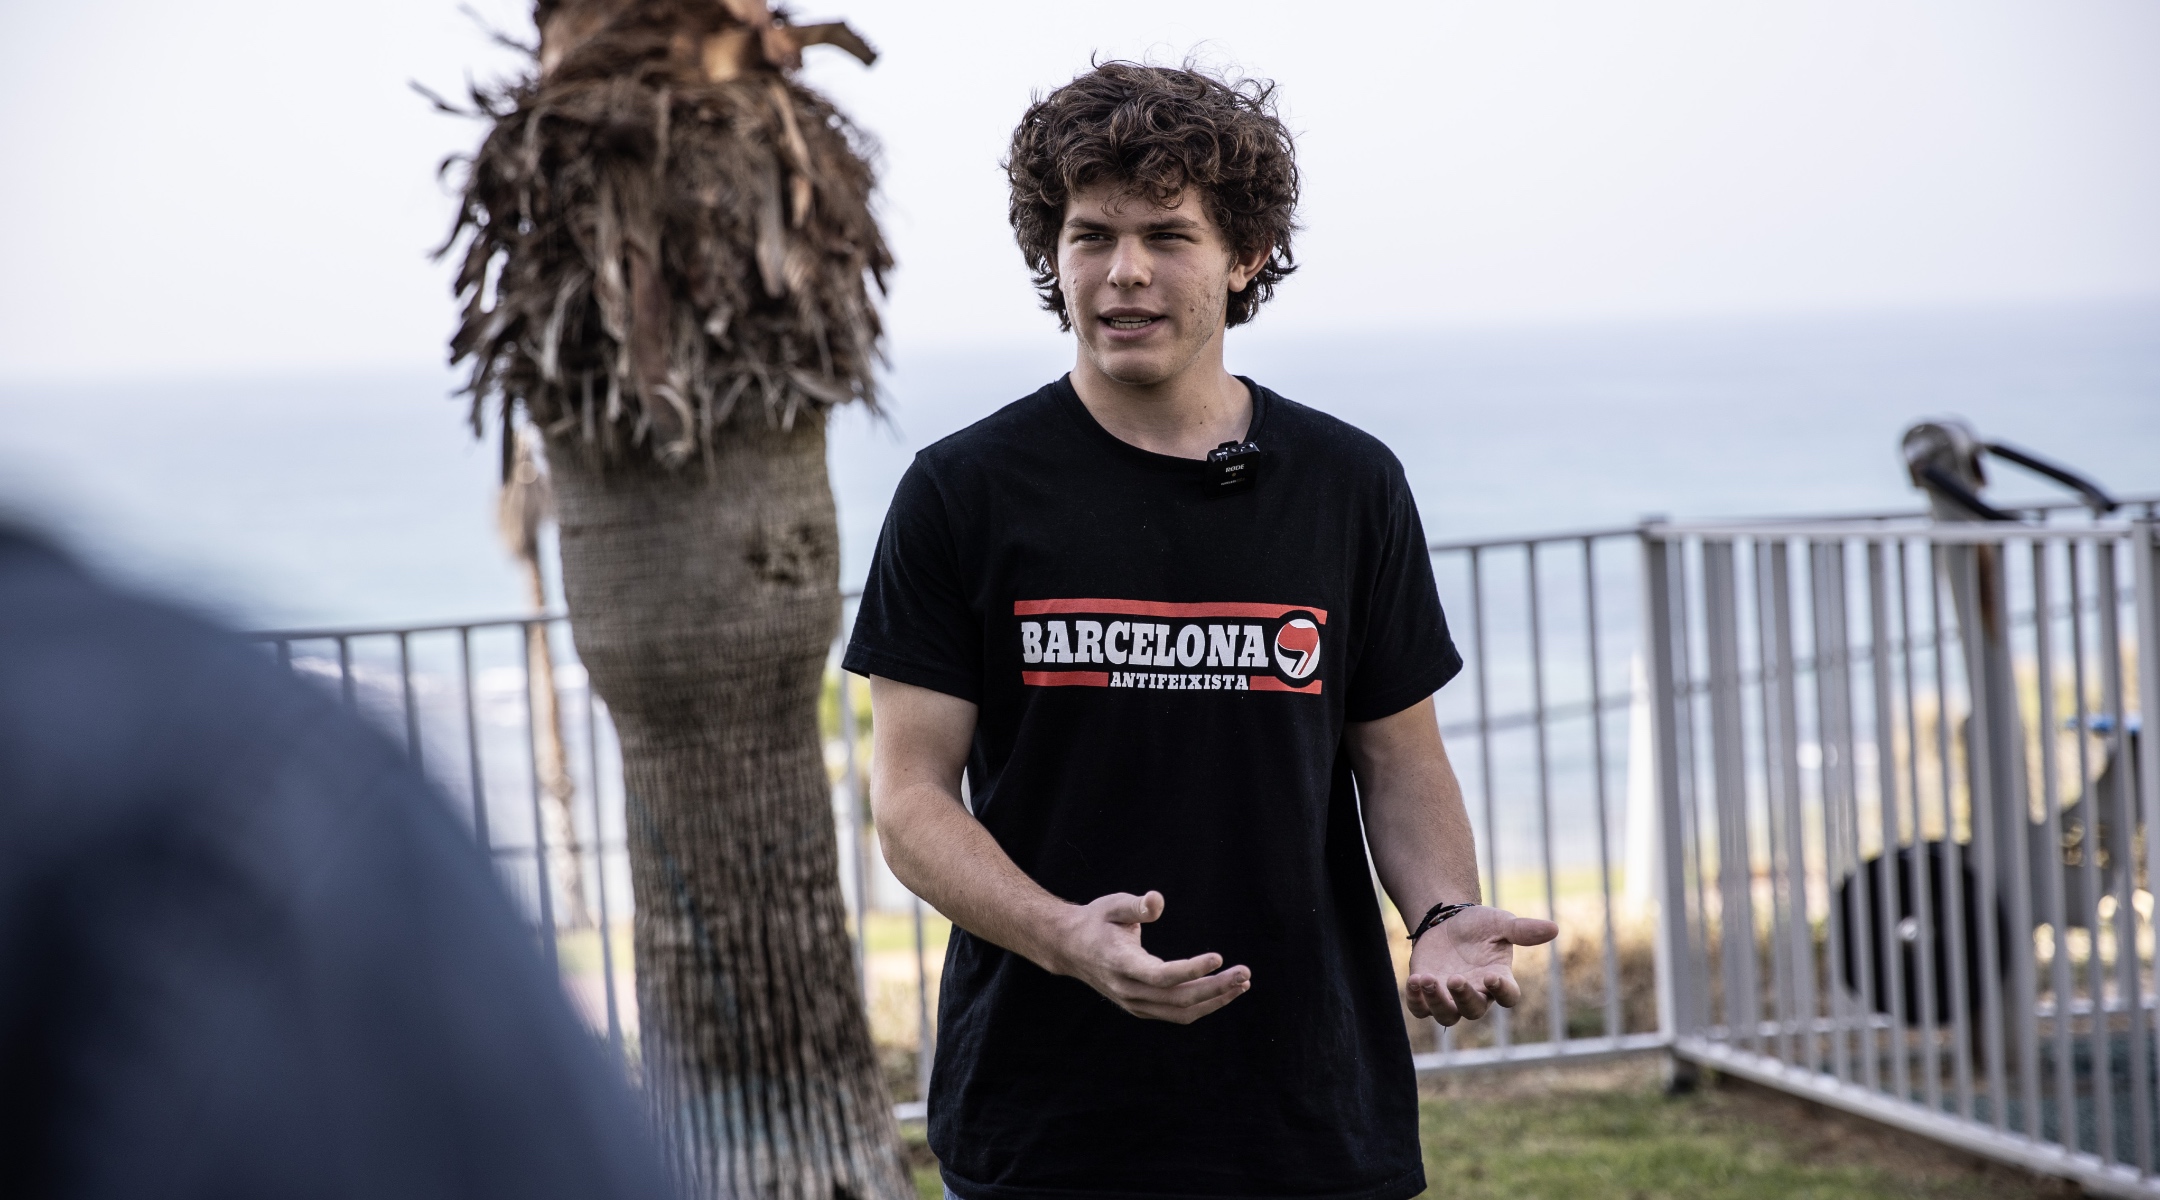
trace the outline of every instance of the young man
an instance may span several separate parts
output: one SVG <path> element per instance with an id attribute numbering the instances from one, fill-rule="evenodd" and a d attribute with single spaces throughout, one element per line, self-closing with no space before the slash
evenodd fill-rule
<path id="1" fill-rule="evenodd" d="M 1045 302 L 1079 343 L 1071 374 L 919 454 L 894 497 L 845 664 L 872 679 L 875 817 L 896 876 L 955 922 L 944 978 L 929 1130 L 950 1191 L 965 1200 L 1035 1197 L 1409 1197 L 1423 1189 L 1413 1073 L 1366 851 L 1396 906 L 1418 926 L 1407 999 L 1411 1012 L 1450 1024 L 1517 1000 L 1510 947 L 1550 941 L 1556 926 L 1480 906 L 1471 830 L 1437 728 L 1430 696 L 1461 668 L 1437 599 L 1419 519 L 1398 462 L 1373 438 L 1224 370 L 1225 328 L 1248 321 L 1291 267 L 1297 168 L 1265 85 L 1231 85 L 1194 71 L 1108 63 L 1035 103 L 1020 123 L 1008 161 L 1013 225 Z"/>

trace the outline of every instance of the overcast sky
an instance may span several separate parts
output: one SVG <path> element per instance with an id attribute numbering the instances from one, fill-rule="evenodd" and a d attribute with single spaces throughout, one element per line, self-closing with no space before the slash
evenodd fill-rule
<path id="1" fill-rule="evenodd" d="M 838 0 L 804 8 L 805 18 L 844 16 L 885 53 L 874 69 L 818 48 L 808 73 L 883 143 L 887 229 L 901 263 L 889 311 L 895 341 L 913 349 L 1047 338 L 1004 223 L 998 157 L 1029 94 L 1068 80 L 1093 54 L 1229 64 L 1278 80 L 1308 181 L 1302 263 L 1265 324 L 1295 331 L 2006 303 L 2160 293 L 2160 7 L 2143 0 L 1807 0 L 1366 4 L 1098 0 L 1085 5 Z M 267 0 L 77 0 L 0 5 L 0 380 L 190 375 L 418 365 L 436 361 L 451 318 L 443 268 L 425 258 L 452 211 L 432 168 L 480 130 L 434 113 L 406 87 L 415 78 L 443 90 L 514 67 L 449 0 L 375 0 L 355 7 Z M 523 34 L 522 5 L 486 0 L 481 10 Z"/>

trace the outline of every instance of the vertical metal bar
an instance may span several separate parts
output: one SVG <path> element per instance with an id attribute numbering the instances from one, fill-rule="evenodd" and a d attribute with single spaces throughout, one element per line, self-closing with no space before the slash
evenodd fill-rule
<path id="1" fill-rule="evenodd" d="M 1911 1099 L 1904 1016 L 1906 1009 L 1903 944 L 1898 931 L 1901 892 L 1897 870 L 1901 844 L 1891 661 L 1892 652 L 1887 584 L 1882 541 L 1871 537 L 1865 545 L 1870 631 L 1870 664 L 1881 849 L 1876 861 L 1878 895 L 1883 898 L 1875 914 L 1876 935 L 1884 952 L 1884 994 L 1888 1001 L 1892 1089 L 1900 1100 Z"/>
<path id="2" fill-rule="evenodd" d="M 1982 568 L 1976 548 L 1951 556 L 1968 595 L 1976 598 L 1970 607 L 1974 616 L 1961 627 L 1971 705 L 1967 737 L 1970 807 L 1973 845 L 1980 986 L 1979 1029 L 1991 1124 L 2000 1131 L 2007 1128 L 2004 1016 L 2000 959 L 2001 933 L 1998 827 L 2006 781 L 1996 779 L 1993 745 L 2006 724 L 1996 702 L 1988 665 L 1988 630 L 1985 624 L 1986 596 L 2001 597 Z"/>
<path id="3" fill-rule="evenodd" d="M 2077 914 L 2087 933 L 2087 987 L 2090 1011 L 2088 1048 L 2094 1071 L 2095 1149 L 2105 1164 L 2119 1160 L 2115 1131 L 2115 1091 L 2112 1080 L 2112 1037 L 2106 1002 L 2106 982 L 2098 908 L 2102 880 L 2098 866 L 2102 799 L 2096 796 L 2089 751 L 2092 724 L 2085 661 L 2085 607 L 2081 559 L 2090 557 L 2090 541 L 2073 541 L 2068 544 L 2069 568 L 2066 580 L 2070 625 L 2079 792 L 2081 911 Z"/>
<path id="4" fill-rule="evenodd" d="M 1929 594 L 1932 661 L 1937 697 L 1937 753 L 1940 766 L 1940 801 L 1945 833 L 1943 845 L 1946 956 L 1951 1004 L 1954 1087 L 1958 1114 L 1969 1120 L 1974 1114 L 1970 971 L 1967 961 L 1966 897 L 1964 855 L 1958 840 L 1953 791 L 1954 762 L 1950 724 L 1949 657 L 1945 644 L 1942 593 L 1948 585 L 1949 557 L 1942 546 L 1929 543 L 1930 571 Z"/>
<path id="5" fill-rule="evenodd" d="M 1789 1056 L 1785 998 L 1778 980 L 1785 972 L 1781 931 L 1776 918 L 1780 885 L 1776 806 L 1769 775 L 1771 768 L 1768 723 L 1772 715 L 1765 691 L 1771 659 L 1762 637 L 1759 564 L 1767 553 L 1764 537 L 1746 538 L 1744 561 L 1736 540 L 1732 584 L 1735 592 L 1730 616 L 1738 648 L 1735 696 L 1735 760 L 1744 817 L 1744 847 L 1748 863 L 1746 894 L 1749 906 L 1748 945 L 1754 986 L 1750 992 L 1758 1052 L 1772 1057 Z"/>
<path id="6" fill-rule="evenodd" d="M 860 984 L 866 1007 L 872 999 L 867 934 L 868 900 L 870 888 L 869 861 L 865 829 L 869 818 L 856 742 L 857 715 L 851 674 L 843 669 L 838 672 L 838 704 L 849 794 L 850 850 L 853 860 L 856 883 L 855 910 L 855 944 Z"/>
<path id="7" fill-rule="evenodd" d="M 926 940 L 924 905 L 920 897 L 913 897 L 912 909 L 918 1009 L 918 1039 L 917 1072 L 918 1096 L 927 1101 L 934 1060 L 935 1040 L 935 1025 L 928 998 Z"/>
<path id="8" fill-rule="evenodd" d="M 1748 831 L 1735 561 L 1735 547 L 1729 539 L 1706 539 L 1702 544 L 1703 598 L 1712 770 L 1712 803 L 1716 818 L 1720 945 L 1724 996 L 1723 1015 L 1730 1041 L 1762 1052 L 1752 895 L 1751 839 Z"/>
<path id="9" fill-rule="evenodd" d="M 1490 659 L 1487 654 L 1483 614 L 1480 548 L 1473 547 L 1468 550 L 1469 582 L 1473 651 L 1476 662 L 1475 693 L 1479 751 L 1481 797 L 1486 839 L 1486 903 L 1494 907 L 1502 907 L 1498 860 L 1499 830 L 1496 821 L 1496 806 L 1489 706 Z M 1508 1009 L 1495 1007 L 1490 1014 L 1494 1044 L 1503 1049 L 1511 1044 L 1511 1015 Z"/>
<path id="10" fill-rule="evenodd" d="M 548 846 L 544 813 L 537 733 L 538 716 L 531 689 L 539 682 L 531 677 L 536 623 L 526 623 L 521 626 L 524 641 L 525 685 L 521 690 L 525 703 L 526 748 L 530 782 L 529 793 L 534 835 L 534 859 L 539 918 L 545 955 L 551 970 L 557 967 L 557 930 L 553 913 L 551 876 L 548 864 Z M 549 653 L 543 642 L 540 651 Z"/>
<path id="11" fill-rule="evenodd" d="M 1863 852 L 1858 765 L 1858 719 L 1855 711 L 1856 667 L 1861 660 L 1854 643 L 1851 608 L 1849 546 L 1840 542 L 1824 546 L 1825 555 L 1834 565 L 1829 578 L 1836 635 L 1833 663 L 1836 683 L 1835 774 L 1838 785 L 1841 842 L 1845 850 L 1845 868 L 1853 884 L 1852 928 L 1857 940 L 1873 927 L 1876 898 L 1867 892 L 1863 878 L 1867 870 Z M 1881 1089 L 1881 1055 L 1876 1034 L 1877 1018 L 1875 1007 L 1880 1001 L 1882 985 L 1871 953 L 1863 953 L 1863 945 L 1850 946 L 1857 967 L 1858 997 L 1848 997 L 1848 1014 L 1863 1081 L 1868 1088 Z"/>
<path id="12" fill-rule="evenodd" d="M 1700 727 L 1695 708 L 1699 686 L 1692 665 L 1694 627 L 1689 612 L 1690 583 L 1685 542 L 1675 543 L 1671 558 L 1674 584 L 1670 599 L 1674 633 L 1674 669 L 1678 683 L 1674 726 L 1682 840 L 1689 853 L 1685 863 L 1690 937 L 1685 946 L 1688 975 L 1700 989 L 1695 1012 L 1699 1029 L 1710 1024 L 1708 996 L 1712 981 L 1709 912 L 1706 890 L 1705 839 L 1701 822 L 1702 789 L 1698 785 Z"/>
<path id="13" fill-rule="evenodd" d="M 336 638 L 340 676 L 340 687 L 342 699 L 347 708 L 356 708 L 356 691 L 353 673 L 350 640 L 348 636 L 341 635 Z"/>
<path id="14" fill-rule="evenodd" d="M 410 634 L 401 630 L 398 634 L 400 679 L 406 730 L 408 755 L 416 768 L 423 766 L 422 748 L 419 717 L 412 674 Z"/>
<path id="15" fill-rule="evenodd" d="M 1941 944 L 1942 935 L 1934 909 L 1933 866 L 1924 827 L 1920 764 L 1922 749 L 1917 715 L 1918 697 L 1914 656 L 1919 637 L 1914 627 L 1909 566 L 1913 545 L 1901 538 L 1896 544 L 1896 580 L 1901 638 L 1900 651 L 1908 789 L 1911 800 L 1913 837 L 1911 871 L 1917 937 L 1914 941 L 1922 1050 L 1920 1068 L 1923 1074 L 1922 1092 L 1926 1106 L 1933 1112 L 1942 1107 L 1940 1045 L 1937 1024 L 1937 996 L 1945 981 L 1937 981 L 1935 970 L 1936 947 Z M 1937 720 L 1945 718 L 1944 698 L 1937 693 Z M 1943 838 L 1955 836 L 1946 812 Z M 1922 574 L 1932 588 L 1932 572 Z"/>
<path id="16" fill-rule="evenodd" d="M 1604 940 L 1602 958 L 1606 1036 L 1613 1039 L 1624 1033 L 1617 958 L 1617 937 L 1611 882 L 1610 839 L 1603 715 L 1594 538 L 1582 540 L 1588 676 L 1590 704 L 1593 793 L 1597 821 L 1601 907 Z"/>
<path id="17" fill-rule="evenodd" d="M 590 843 L 592 847 L 607 1032 L 610 1046 L 619 1059 L 623 1051 L 622 1028 L 618 1006 L 607 879 L 607 845 L 600 797 L 601 759 L 594 691 L 588 675 L 584 699 L 584 708 L 590 785 L 586 789 L 590 804 L 592 827 Z"/>
<path id="18" fill-rule="evenodd" d="M 491 844 L 481 758 L 471 641 L 472 626 L 460 626 L 459 630 L 460 644 L 460 659 L 468 752 L 468 760 L 475 838 L 484 851 L 491 851 Z"/>
<path id="19" fill-rule="evenodd" d="M 1658 1004 L 1661 1030 L 1674 1039 L 1692 1037 L 1700 1025 L 1701 981 L 1692 977 L 1686 869 L 1690 851 L 1684 840 L 1676 716 L 1680 707 L 1676 680 L 1670 544 L 1647 527 L 1642 533 L 1645 636 L 1652 692 L 1651 717 L 1656 768 L 1659 906 L 1657 955 Z"/>
<path id="20" fill-rule="evenodd" d="M 1860 1078 L 1871 1091 L 1879 1086 L 1870 1007 L 1874 991 L 1871 961 L 1863 946 L 1848 945 L 1849 933 L 1865 935 L 1872 911 L 1861 877 L 1856 803 L 1853 794 L 1849 628 L 1845 619 L 1846 585 L 1843 542 L 1810 542 L 1810 554 L 1821 789 L 1827 886 L 1834 892 L 1845 885 L 1847 894 L 1842 910 L 1835 904 L 1825 932 L 1833 982 L 1830 989 L 1833 1026 L 1832 1059 L 1839 1080 L 1853 1081 L 1852 1052 L 1858 1050 Z"/>
<path id="21" fill-rule="evenodd" d="M 2149 505 L 2144 519 L 2134 523 L 2129 547 L 2133 557 L 2138 673 L 2144 726 L 2139 742 L 2137 811 L 2144 831 L 2148 888 L 2160 893 L 2160 545 L 2156 545 L 2156 523 Z M 2153 1132 L 2149 1126 L 2143 1129 L 2145 1144 L 2151 1144 Z M 2120 734 L 2125 754 L 2129 751 L 2128 732 Z M 2132 1022 L 2144 1028 L 2137 1012 L 2133 1011 Z M 2154 1020 L 2160 1022 L 2160 1009 L 2156 1009 Z M 2134 873 L 2126 862 L 2125 875 Z M 2150 916 L 2160 919 L 2160 908 Z M 2152 1032 L 2160 1039 L 2160 1027 Z"/>
<path id="22" fill-rule="evenodd" d="M 1822 1068 L 1822 1044 L 1814 1029 L 1823 1010 L 1815 967 L 1815 950 L 1808 901 L 1809 860 L 1805 832 L 1804 795 L 1799 763 L 1799 709 L 1789 544 L 1781 539 L 1770 546 L 1769 567 L 1771 636 L 1765 644 L 1776 657 L 1777 742 L 1780 748 L 1779 774 L 1783 803 L 1778 817 L 1783 823 L 1785 844 L 1788 848 L 1787 902 L 1791 915 L 1788 946 L 1795 999 L 1793 1017 L 1799 1030 L 1801 1063 L 1812 1072 Z"/>
<path id="23" fill-rule="evenodd" d="M 1545 899 L 1548 918 L 1558 922 L 1548 748 L 1548 735 L 1543 674 L 1542 618 L 1538 574 L 1538 543 L 1524 543 L 1528 608 L 1533 727 Z M 1558 938 L 1547 944 L 1548 970 L 1548 1040 L 1556 1045 L 1566 1039 L 1566 994 Z"/>
<path id="24" fill-rule="evenodd" d="M 2053 1003 L 2052 1045 L 2055 1062 L 2055 1102 L 2059 1142 L 2075 1150 L 2077 1119 L 2071 1025 L 2073 992 L 2069 962 L 2064 877 L 2058 725 L 2055 700 L 2056 672 L 2053 654 L 2055 627 L 2049 584 L 2049 541 L 2035 538 L 2030 547 L 2033 587 L 2039 738 L 2043 810 L 2041 844 L 2048 852 L 2037 860 L 2045 867 L 2038 891 L 2043 915 L 2054 936 L 2049 971 Z"/>
<path id="25" fill-rule="evenodd" d="M 1779 685 L 1787 668 L 1779 656 L 1777 632 L 1773 626 L 1772 542 L 1760 539 L 1753 543 L 1751 561 L 1754 579 L 1752 594 L 1758 652 L 1757 695 L 1760 729 L 1759 739 L 1765 796 L 1765 825 L 1769 849 L 1769 893 L 1771 920 L 1768 958 L 1771 972 L 1772 1016 L 1778 1030 L 1776 1055 L 1788 1066 L 1798 1063 L 1796 1034 L 1802 1022 L 1790 946 L 1795 921 L 1805 922 L 1804 903 L 1797 914 L 1788 900 L 1797 861 L 1786 818 L 1790 807 L 1780 763 L 1791 747 L 1780 740 Z"/>
<path id="26" fill-rule="evenodd" d="M 1825 712 L 1834 702 L 1834 643 L 1825 630 L 1827 607 L 1823 594 L 1824 554 L 1818 542 L 1804 541 L 1807 568 L 1806 589 L 1810 640 L 1809 671 L 1812 677 L 1815 706 L 1814 719 L 1816 818 L 1820 828 L 1823 859 L 1823 884 L 1828 905 L 1824 925 L 1823 983 L 1828 1072 L 1841 1082 L 1850 1082 L 1852 1069 L 1849 1053 L 1847 971 L 1844 964 L 1844 922 L 1850 919 L 1849 902 L 1841 904 L 1838 894 L 1838 874 L 1843 858 L 1834 770 L 1833 722 Z"/>
<path id="27" fill-rule="evenodd" d="M 2005 1002 L 2017 1060 L 2018 1088 L 2026 1136 L 2038 1140 L 2042 1126 L 2037 1010 L 2038 987 L 2033 932 L 2033 886 L 2029 845 L 2031 821 L 2026 778 L 2007 781 L 2001 791 L 1998 828 L 2008 836 L 2004 856 L 2010 869 L 2008 909 L 2010 987 Z M 2005 645 L 2014 657 L 2014 611 L 2011 607 L 2011 544 L 2006 541 L 1998 544 L 1998 599 L 2005 626 Z M 2023 743 L 2023 720 L 2016 710 L 2017 691 L 2013 676 L 2008 691 L 2013 708 L 2001 725 L 2001 735 L 2016 740 L 2010 760 L 2021 768 L 2028 762 Z M 2036 635 L 2045 638 L 2045 612 L 2035 604 L 2034 617 Z"/>
<path id="28" fill-rule="evenodd" d="M 2130 749 L 2123 670 L 2124 647 L 2120 633 L 2120 600 L 2116 543 L 2100 542 L 2097 577 L 2103 674 L 2103 700 L 2113 726 L 2118 763 L 2113 794 L 2105 799 L 2112 811 L 2110 858 L 2116 869 L 2114 932 L 2116 944 L 2116 981 L 2118 1001 L 2127 1017 L 2133 1149 L 2139 1172 L 2149 1175 L 2153 1170 L 2153 1136 L 2146 1018 L 2143 1009 L 2134 899 L 2135 879 L 2132 826 L 2136 817 L 2129 789 Z"/>

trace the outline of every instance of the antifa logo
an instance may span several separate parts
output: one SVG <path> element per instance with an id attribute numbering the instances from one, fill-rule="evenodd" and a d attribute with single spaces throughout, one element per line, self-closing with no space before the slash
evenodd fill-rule
<path id="1" fill-rule="evenodd" d="M 1274 638 L 1274 651 L 1277 664 L 1288 678 L 1302 680 L 1310 677 L 1317 668 L 1320 656 L 1321 642 L 1318 628 L 1312 620 L 1301 617 L 1284 622 Z"/>
<path id="2" fill-rule="evenodd" d="M 1013 603 L 1023 686 L 1137 688 L 1190 691 L 1321 693 L 1321 632 L 1329 616 L 1325 608 L 1246 601 L 1183 602 L 1101 598 L 1018 599 Z"/>

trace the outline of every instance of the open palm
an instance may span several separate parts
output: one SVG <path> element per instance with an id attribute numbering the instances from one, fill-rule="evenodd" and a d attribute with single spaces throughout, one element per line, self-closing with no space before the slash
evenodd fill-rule
<path id="1" fill-rule="evenodd" d="M 1559 926 L 1548 920 L 1518 917 L 1505 910 L 1480 905 L 1466 910 L 1421 935 L 1413 949 L 1405 998 L 1413 1016 L 1430 1017 L 1449 1027 L 1461 1019 L 1480 1020 L 1494 1004 L 1512 1008 L 1522 996 L 1511 967 L 1514 947 L 1541 945 L 1556 938 Z"/>

